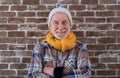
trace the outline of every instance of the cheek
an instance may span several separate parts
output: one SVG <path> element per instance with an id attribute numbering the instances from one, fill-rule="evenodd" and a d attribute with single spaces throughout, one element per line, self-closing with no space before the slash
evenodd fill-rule
<path id="1" fill-rule="evenodd" d="M 53 32 L 56 30 L 57 30 L 57 28 L 53 26 L 49 28 L 51 29 L 50 30 Z"/>
<path id="2" fill-rule="evenodd" d="M 65 29 L 69 30 L 70 28 L 70 26 L 66 26 Z"/>

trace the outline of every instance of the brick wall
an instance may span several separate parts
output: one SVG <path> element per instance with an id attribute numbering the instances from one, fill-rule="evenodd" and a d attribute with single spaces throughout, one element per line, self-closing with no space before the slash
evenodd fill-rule
<path id="1" fill-rule="evenodd" d="M 48 14 L 54 4 L 55 3 L 59 1 L 55 0 L 0 0 L 0 78 L 25 78 L 27 74 L 27 72 L 28 64 L 30 60 L 31 54 L 34 44 L 42 39 L 48 31 L 47 25 L 46 23 Z M 63 3 L 68 5 L 66 7 L 69 9 L 72 14 L 74 23 L 74 26 L 72 30 L 77 35 L 77 39 L 87 44 L 89 51 L 91 61 L 92 65 L 91 64 L 92 70 L 92 78 L 120 78 L 120 0 L 63 0 Z"/>

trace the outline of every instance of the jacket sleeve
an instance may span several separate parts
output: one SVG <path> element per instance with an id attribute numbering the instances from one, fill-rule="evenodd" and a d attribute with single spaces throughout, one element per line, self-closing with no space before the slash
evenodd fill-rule
<path id="1" fill-rule="evenodd" d="M 67 67 L 64 71 L 66 73 L 63 73 L 63 78 L 91 78 L 91 72 L 90 68 L 91 70 L 90 63 L 88 52 L 86 46 L 82 45 L 83 46 L 79 46 L 81 47 L 77 56 L 77 68 L 75 69 L 69 69 L 68 71 Z"/>
<path id="2" fill-rule="evenodd" d="M 43 68 L 42 59 L 44 59 L 42 58 L 42 54 L 41 51 L 42 51 L 42 48 L 40 48 L 40 45 L 38 44 L 35 46 L 32 54 L 31 61 L 30 61 L 29 69 L 28 69 L 28 78 L 52 78 L 49 76 L 45 74 L 42 72 L 42 68 Z M 41 49 L 41 50 L 40 50 Z"/>

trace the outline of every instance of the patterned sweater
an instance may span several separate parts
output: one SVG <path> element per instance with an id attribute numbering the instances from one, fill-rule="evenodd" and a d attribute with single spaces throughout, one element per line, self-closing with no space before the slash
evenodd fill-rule
<path id="1" fill-rule="evenodd" d="M 28 78 L 54 78 L 43 73 L 42 69 L 44 66 L 53 67 L 64 67 L 70 70 L 70 73 L 65 74 L 64 73 L 62 78 L 90 78 L 91 76 L 90 66 L 90 62 L 88 52 L 86 46 L 82 43 L 77 42 L 76 46 L 72 49 L 68 50 L 64 52 L 63 52 L 60 50 L 58 50 L 51 46 L 47 43 L 39 42 L 41 43 L 36 44 L 33 51 L 30 64 L 29 67 L 28 74 Z"/>

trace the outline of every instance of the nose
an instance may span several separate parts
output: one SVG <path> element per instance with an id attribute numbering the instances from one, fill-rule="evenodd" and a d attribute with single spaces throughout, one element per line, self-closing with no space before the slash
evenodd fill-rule
<path id="1" fill-rule="evenodd" d="M 60 29 L 64 29 L 64 25 L 61 23 L 59 23 L 58 28 Z"/>

